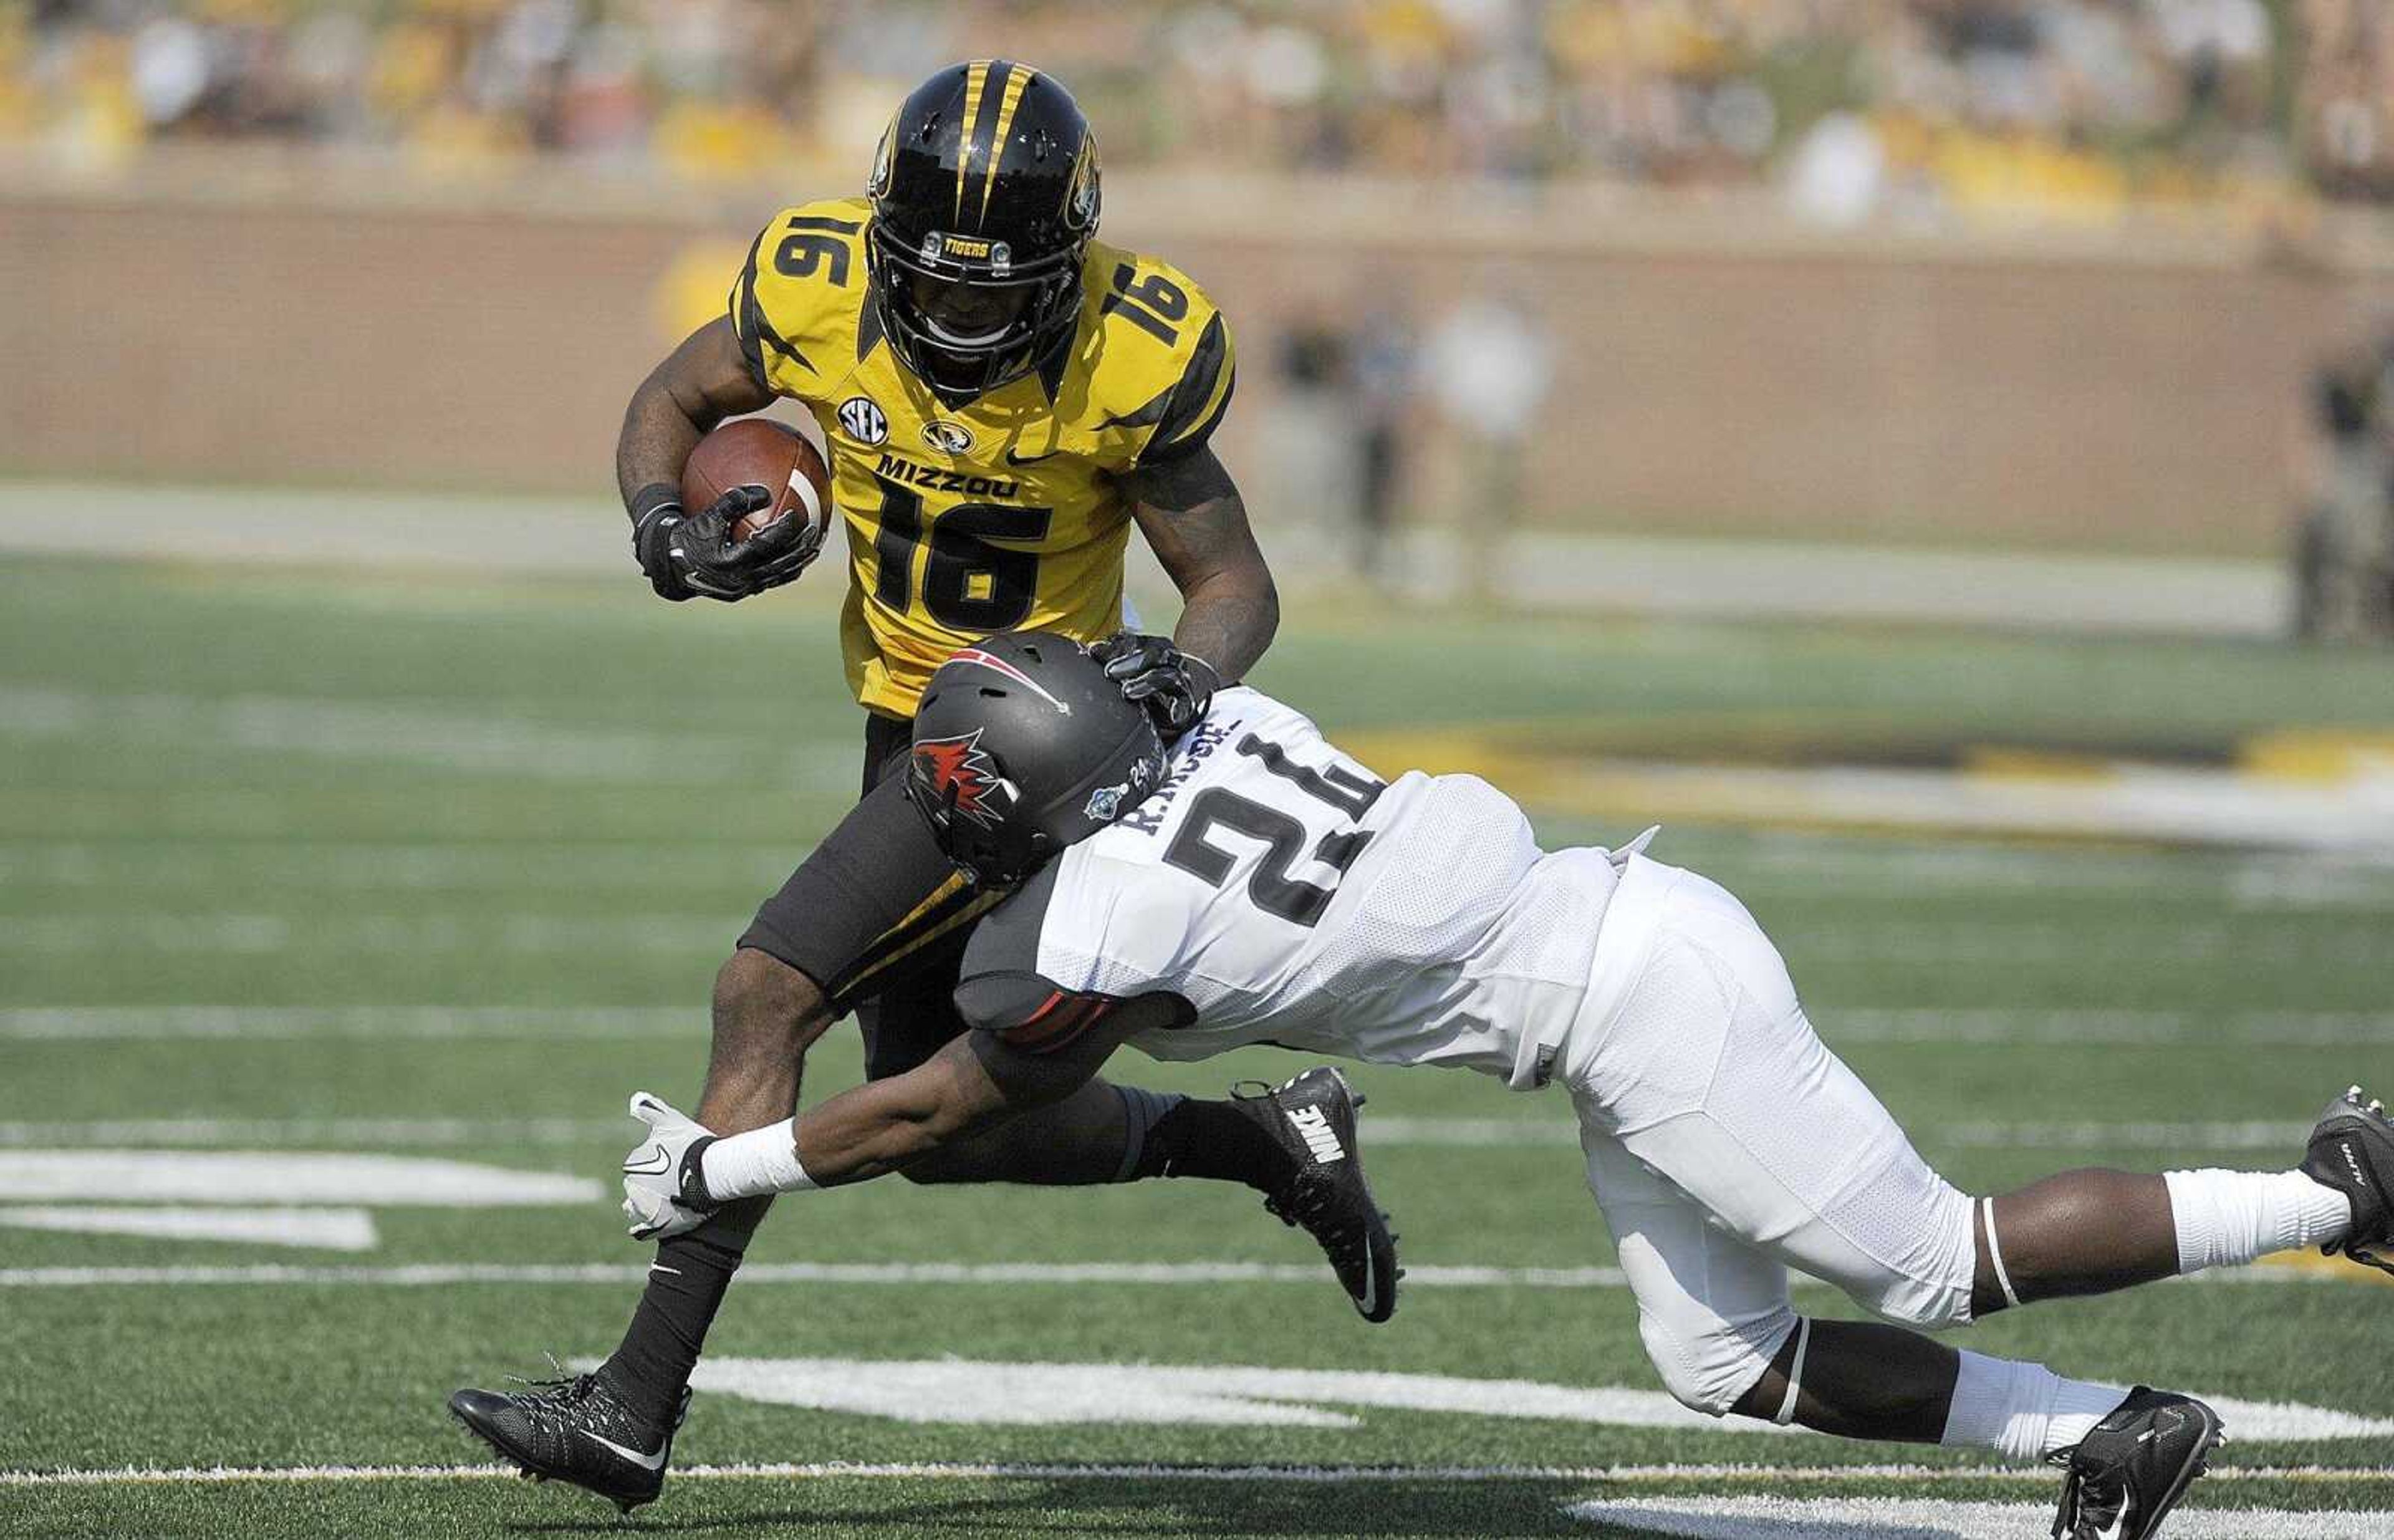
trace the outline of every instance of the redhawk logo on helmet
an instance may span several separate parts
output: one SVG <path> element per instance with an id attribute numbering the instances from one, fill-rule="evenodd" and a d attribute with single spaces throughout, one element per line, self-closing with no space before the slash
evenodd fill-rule
<path id="1" fill-rule="evenodd" d="M 962 736 L 914 743 L 911 752 L 910 773 L 924 795 L 918 801 L 921 805 L 968 818 L 984 827 L 994 826 L 1012 797 L 1012 786 L 996 773 L 991 757 L 977 746 L 982 731 L 978 729 Z"/>

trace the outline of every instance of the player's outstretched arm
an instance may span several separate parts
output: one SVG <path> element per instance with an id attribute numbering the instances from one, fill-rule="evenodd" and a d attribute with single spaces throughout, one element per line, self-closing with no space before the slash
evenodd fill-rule
<path id="1" fill-rule="evenodd" d="M 1276 630 L 1280 613 L 1276 587 L 1265 559 L 1256 543 L 1239 491 L 1209 445 L 1160 464 L 1144 465 L 1132 473 L 1130 488 L 1138 526 L 1183 597 L 1184 609 L 1172 638 L 1180 652 L 1209 664 L 1221 683 L 1239 681 L 1266 651 Z"/>
<path id="2" fill-rule="evenodd" d="M 1158 996 L 1124 1002 L 1067 1040 L 1041 1039 L 1046 1052 L 1018 1046 L 987 1028 L 962 1034 L 913 1072 L 858 1086 L 771 1127 L 717 1139 L 692 1127 L 693 1139 L 675 1148 L 672 1174 L 659 1171 L 644 1180 L 651 1229 L 662 1221 L 661 1195 L 696 1215 L 731 1199 L 852 1183 L 883 1176 L 973 1139 L 1017 1116 L 1062 1100 L 1091 1080 L 1115 1047 L 1131 1033 L 1185 1020 L 1186 1007 L 1175 997 Z M 627 1165 L 627 1192 L 643 1179 L 628 1174 L 636 1161 Z"/>
<path id="3" fill-rule="evenodd" d="M 995 1033 L 982 1030 L 961 1034 L 918 1068 L 905 1074 L 861 1086 L 809 1110 L 795 1121 L 798 1159 L 817 1185 L 831 1186 L 882 1176 L 969 1140 L 1022 1113 L 1060 1101 L 1089 1081 L 1121 1038 L 1121 1031 L 1100 1027 L 1050 1053 L 1033 1053 L 1010 1045 Z"/>

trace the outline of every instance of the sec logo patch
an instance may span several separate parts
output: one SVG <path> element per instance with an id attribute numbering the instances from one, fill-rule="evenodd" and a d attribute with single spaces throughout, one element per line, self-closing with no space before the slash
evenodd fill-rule
<path id="1" fill-rule="evenodd" d="M 846 400 L 836 410 L 836 419 L 848 436 L 868 445 L 878 445 L 886 441 L 888 435 L 888 421 L 881 410 L 868 398 L 857 396 Z"/>
<path id="2" fill-rule="evenodd" d="M 970 453 L 976 442 L 973 433 L 962 424 L 947 419 L 933 419 L 923 425 L 922 435 L 925 443 L 932 449 L 952 455 L 962 455 Z"/>

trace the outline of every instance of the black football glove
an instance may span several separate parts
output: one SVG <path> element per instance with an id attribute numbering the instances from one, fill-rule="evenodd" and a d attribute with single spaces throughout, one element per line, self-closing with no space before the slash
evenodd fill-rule
<path id="1" fill-rule="evenodd" d="M 1091 654 L 1105 665 L 1104 675 L 1117 682 L 1126 699 L 1143 704 L 1162 734 L 1168 738 L 1185 731 L 1204 716 L 1220 681 L 1216 669 L 1202 658 L 1181 652 L 1169 638 L 1122 631 L 1092 646 Z"/>
<path id="2" fill-rule="evenodd" d="M 677 504 L 667 502 L 651 507 L 634 526 L 634 554 L 659 596 L 677 602 L 700 595 L 729 603 L 794 580 L 817 556 L 821 541 L 803 519 L 784 518 L 746 540 L 734 542 L 730 530 L 741 517 L 768 506 L 770 494 L 754 485 L 730 489 L 696 516 L 685 516 Z"/>

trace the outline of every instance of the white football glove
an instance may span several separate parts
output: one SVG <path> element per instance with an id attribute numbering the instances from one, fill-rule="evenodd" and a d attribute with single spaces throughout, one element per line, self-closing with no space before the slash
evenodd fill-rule
<path id="1" fill-rule="evenodd" d="M 699 1157 L 717 1136 L 651 1093 L 641 1091 L 631 1096 L 628 1113 L 648 1126 L 651 1134 L 628 1154 L 623 1165 L 625 1194 L 622 1209 L 630 1222 L 629 1234 L 638 1241 L 659 1241 L 687 1233 L 704 1222 L 719 1205 L 707 1199 Z"/>

